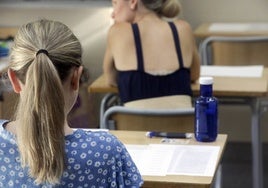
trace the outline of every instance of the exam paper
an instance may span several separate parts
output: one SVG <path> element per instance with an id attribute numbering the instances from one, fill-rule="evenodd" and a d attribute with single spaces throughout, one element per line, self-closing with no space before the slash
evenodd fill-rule
<path id="1" fill-rule="evenodd" d="M 203 65 L 202 67 L 201 65 L 200 75 L 203 76 L 216 76 L 235 77 L 261 77 L 262 75 L 264 66 L 262 65 L 236 66 L 223 66 L 209 65 L 207 66 Z"/>
<path id="2" fill-rule="evenodd" d="M 209 31 L 214 32 L 237 32 L 254 31 L 268 31 L 268 23 L 214 23 L 210 25 L 209 30 Z"/>
<path id="3" fill-rule="evenodd" d="M 216 146 L 185 146 L 183 147 L 176 147 L 173 155 L 172 162 L 169 167 L 168 170 L 167 174 L 174 175 L 174 174 L 179 175 L 187 175 L 208 176 L 213 176 L 214 171 L 215 171 L 217 159 L 220 147 Z"/>
<path id="4" fill-rule="evenodd" d="M 172 158 L 174 147 L 172 147 L 172 145 L 165 147 L 161 146 L 143 145 L 127 145 L 127 149 L 138 168 L 142 176 L 143 175 L 162 176 L 166 176 L 168 168 L 170 164 L 170 162 Z"/>
<path id="5" fill-rule="evenodd" d="M 212 176 L 216 168 L 216 165 L 220 148 L 219 146 L 210 146 L 178 145 L 154 144 L 148 145 L 125 145 L 130 154 L 133 160 L 136 164 L 142 176 L 143 175 L 159 176 L 172 175 L 185 175 L 208 176 Z"/>

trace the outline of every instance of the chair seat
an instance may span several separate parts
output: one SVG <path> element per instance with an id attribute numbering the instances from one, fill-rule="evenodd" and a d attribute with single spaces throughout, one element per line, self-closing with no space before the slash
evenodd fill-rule
<path id="1" fill-rule="evenodd" d="M 161 97 L 157 98 L 145 99 L 134 101 L 128 103 L 124 106 L 114 106 L 109 108 L 105 113 L 103 117 L 103 123 L 102 128 L 114 129 L 119 130 L 132 130 L 155 131 L 178 132 L 193 132 L 194 128 L 194 109 L 192 106 L 191 97 L 187 96 L 170 96 L 166 97 Z"/>
<path id="2" fill-rule="evenodd" d="M 129 108 L 144 109 L 170 109 L 183 108 L 187 108 L 192 107 L 192 104 L 191 97 L 186 95 L 173 95 L 173 96 L 155 97 L 157 98 L 144 99 L 132 101 L 124 104 L 124 106 Z"/>

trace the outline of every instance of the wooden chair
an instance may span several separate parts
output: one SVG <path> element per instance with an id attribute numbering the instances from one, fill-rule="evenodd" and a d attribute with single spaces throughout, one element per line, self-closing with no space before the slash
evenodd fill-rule
<path id="1" fill-rule="evenodd" d="M 261 65 L 268 66 L 268 52 L 267 54 L 268 46 L 268 36 L 212 36 L 207 38 L 200 43 L 199 50 L 203 66 L 204 65 Z"/>
<path id="2" fill-rule="evenodd" d="M 192 105 L 191 97 L 187 96 L 169 96 L 167 97 L 163 97 L 147 99 L 139 100 L 127 103 L 123 106 L 115 106 L 111 107 L 105 111 L 101 127 L 102 128 L 118 130 L 132 130 L 153 131 L 188 132 L 194 132 L 194 109 Z"/>

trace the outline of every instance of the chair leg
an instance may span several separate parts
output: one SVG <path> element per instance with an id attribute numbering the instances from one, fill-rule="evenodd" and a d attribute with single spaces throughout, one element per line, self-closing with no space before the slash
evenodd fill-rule
<path id="1" fill-rule="evenodd" d="M 106 110 L 110 107 L 116 105 L 118 105 L 119 101 L 118 103 L 118 95 L 114 93 L 108 93 L 110 94 L 106 94 L 101 101 L 100 112 L 100 128 L 104 128 L 103 125 L 103 116 Z"/>
<path id="2" fill-rule="evenodd" d="M 222 182 L 222 164 L 219 164 L 219 165 L 216 172 L 214 186 L 213 184 L 213 188 L 221 188 Z"/>

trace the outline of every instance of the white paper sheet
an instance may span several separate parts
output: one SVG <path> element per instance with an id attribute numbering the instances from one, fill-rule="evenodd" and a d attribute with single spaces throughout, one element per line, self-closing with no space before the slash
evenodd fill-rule
<path id="1" fill-rule="evenodd" d="M 261 77 L 262 75 L 264 66 L 260 65 L 252 66 L 216 66 L 212 65 L 214 66 L 201 66 L 201 70 L 200 75 L 203 76 L 218 76 L 235 77 Z"/>
<path id="2" fill-rule="evenodd" d="M 209 30 L 209 31 L 214 32 L 236 32 L 253 31 L 268 31 L 268 23 L 214 23 L 210 25 Z"/>
<path id="3" fill-rule="evenodd" d="M 171 144 L 170 146 L 166 145 L 168 147 L 164 147 L 160 145 L 159 146 L 145 145 L 127 145 L 127 148 L 132 158 L 137 166 L 139 170 L 142 175 L 162 176 L 166 176 L 168 168 L 170 164 L 171 159 L 174 152 L 174 148 Z"/>
<path id="4" fill-rule="evenodd" d="M 163 176 L 168 174 L 171 175 L 187 175 L 208 176 L 212 176 L 216 168 L 216 164 L 220 148 L 219 146 L 205 146 L 183 145 L 178 145 L 156 144 L 149 145 L 126 145 L 127 148 L 132 158 L 140 171 L 141 175 Z"/>
<path id="5" fill-rule="evenodd" d="M 215 170 L 217 159 L 220 147 L 216 146 L 207 146 L 203 147 L 195 146 L 186 146 L 184 147 L 176 147 L 173 156 L 172 162 L 169 167 L 167 174 L 187 175 L 208 176 L 213 176 L 213 174 Z"/>

